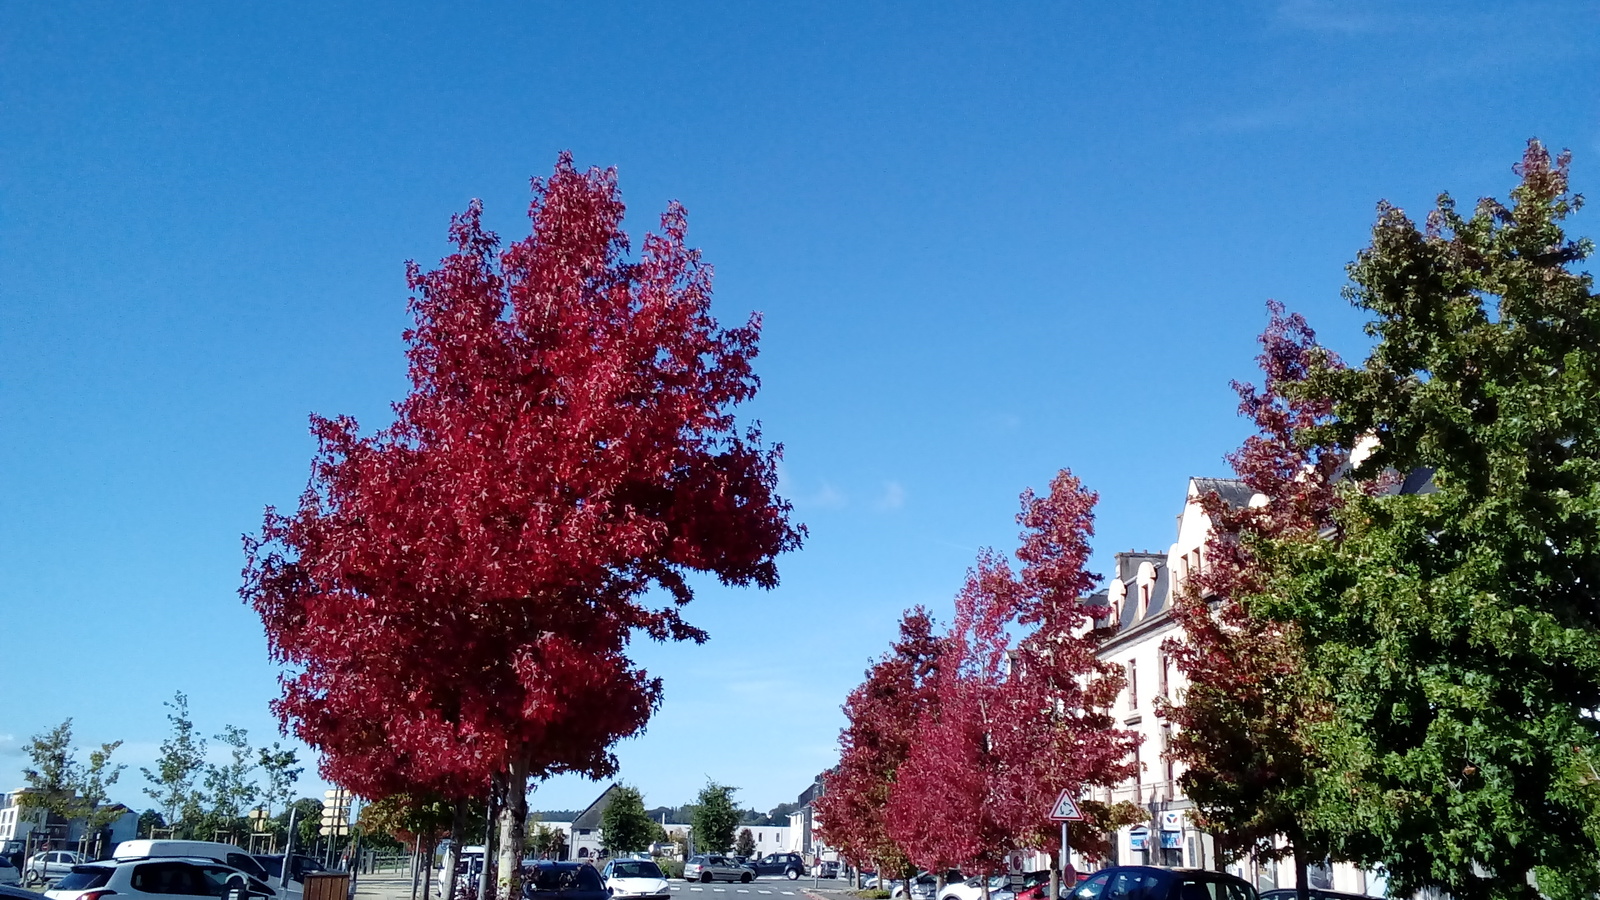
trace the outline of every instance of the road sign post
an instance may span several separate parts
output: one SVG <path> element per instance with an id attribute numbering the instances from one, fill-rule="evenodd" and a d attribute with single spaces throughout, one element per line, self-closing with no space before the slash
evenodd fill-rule
<path id="1" fill-rule="evenodd" d="M 1060 822 L 1061 831 L 1059 864 L 1052 873 L 1053 881 L 1059 871 L 1060 885 L 1053 884 L 1051 893 L 1053 898 L 1059 898 L 1061 890 L 1074 884 L 1076 880 L 1075 873 L 1070 863 L 1070 849 L 1068 831 L 1068 823 L 1074 821 L 1084 821 L 1084 817 L 1070 791 L 1063 789 L 1052 809 L 1049 819 Z"/>

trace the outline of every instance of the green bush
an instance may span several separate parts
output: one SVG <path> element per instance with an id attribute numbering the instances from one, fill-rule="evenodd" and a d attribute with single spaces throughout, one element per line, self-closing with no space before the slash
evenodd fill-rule
<path id="1" fill-rule="evenodd" d="M 868 889 L 859 891 L 852 892 L 853 896 L 859 897 L 863 900 L 889 900 L 890 894 L 889 890 L 879 889 Z"/>
<path id="2" fill-rule="evenodd" d="M 681 878 L 683 875 L 684 865 L 683 861 L 675 859 L 662 857 L 656 857 L 655 861 L 661 869 L 666 878 L 673 879 Z"/>

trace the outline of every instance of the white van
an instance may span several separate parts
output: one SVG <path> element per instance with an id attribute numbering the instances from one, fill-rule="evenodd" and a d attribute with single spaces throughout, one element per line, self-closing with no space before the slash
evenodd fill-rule
<path id="1" fill-rule="evenodd" d="M 117 861 L 148 858 L 173 858 L 208 859 L 239 870 L 272 888 L 275 897 L 283 897 L 284 891 L 256 859 L 240 847 L 218 842 L 160 839 L 136 839 L 118 843 L 111 858 Z"/>
<path id="2" fill-rule="evenodd" d="M 458 878 L 468 886 L 469 891 L 475 891 L 477 880 L 482 874 L 486 849 L 484 846 L 463 846 L 457 863 Z M 442 860 L 436 869 L 433 890 L 434 894 L 442 899 L 446 874 Z"/>

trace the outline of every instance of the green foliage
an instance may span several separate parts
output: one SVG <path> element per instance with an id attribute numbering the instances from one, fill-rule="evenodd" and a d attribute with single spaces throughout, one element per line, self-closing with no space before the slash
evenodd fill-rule
<path id="1" fill-rule="evenodd" d="M 106 743 L 90 752 L 87 764 L 80 762 L 73 747 L 72 720 L 68 718 L 54 728 L 33 736 L 26 750 L 30 763 L 23 771 L 25 792 L 19 800 L 23 809 L 41 809 L 67 819 L 85 818 L 88 832 L 97 832 L 120 816 L 121 810 L 107 803 L 107 794 L 126 766 L 111 763 L 112 754 L 122 745 L 121 741 Z"/>
<path id="2" fill-rule="evenodd" d="M 159 811 L 152 809 L 147 809 L 139 815 L 136 836 L 140 838 L 150 838 L 154 829 L 166 827 L 166 823 Z"/>
<path id="3" fill-rule="evenodd" d="M 858 891 L 851 892 L 853 896 L 866 900 L 889 900 L 890 896 L 890 891 L 883 889 L 867 889 Z"/>
<path id="4" fill-rule="evenodd" d="M 684 863 L 683 859 L 678 859 L 663 857 L 656 857 L 655 861 L 662 871 L 664 876 L 669 879 L 679 879 L 683 877 Z"/>
<path id="5" fill-rule="evenodd" d="M 525 848 L 539 854 L 548 854 L 550 858 L 556 859 L 561 857 L 566 846 L 566 836 L 563 831 L 540 822 L 536 822 L 527 832 L 525 838 Z"/>
<path id="6" fill-rule="evenodd" d="M 743 828 L 739 832 L 734 852 L 739 856 L 748 857 L 752 856 L 755 852 L 756 847 L 754 837 L 750 828 Z"/>
<path id="7" fill-rule="evenodd" d="M 230 821 L 242 818 L 255 804 L 259 791 L 251 776 L 255 764 L 252 760 L 252 749 L 248 743 L 246 729 L 226 724 L 222 733 L 214 736 L 217 741 L 230 749 L 230 760 L 222 765 L 208 764 L 205 768 L 204 782 L 211 808 L 211 815 L 217 820 Z"/>
<path id="8" fill-rule="evenodd" d="M 287 834 L 288 824 L 292 810 L 295 822 L 294 846 L 302 850 L 311 847 L 319 836 L 320 820 L 323 806 L 320 800 L 309 798 L 301 798 L 296 800 L 277 817 L 278 826 L 281 833 Z"/>
<path id="9" fill-rule="evenodd" d="M 637 852 L 646 849 L 654 837 L 657 826 L 646 813 L 641 793 L 635 788 L 619 784 L 601 815 L 602 837 L 605 847 L 614 854 Z"/>
<path id="10" fill-rule="evenodd" d="M 1352 447 L 1372 435 L 1377 447 L 1356 470 L 1328 541 L 1264 541 L 1257 547 L 1274 576 L 1251 611 L 1299 626 L 1309 672 L 1325 685 L 1336 713 L 1316 731 L 1318 746 L 1330 760 L 1311 816 L 1343 837 L 1337 855 L 1387 868 L 1394 896 L 1433 886 L 1460 900 L 1592 897 L 1600 885 L 1600 784 L 1591 761 L 1600 750 L 1600 727 L 1588 712 L 1600 707 L 1600 303 L 1589 276 L 1571 269 L 1594 249 L 1589 241 L 1567 239 L 1560 224 L 1582 201 L 1567 190 L 1566 165 L 1531 142 L 1509 207 L 1486 198 L 1465 218 L 1446 195 L 1420 230 L 1398 209 L 1382 206 L 1371 244 L 1351 267 L 1351 300 L 1374 315 L 1367 331 L 1378 341 L 1363 367 L 1315 372 L 1302 389 L 1334 400 L 1336 421 L 1311 433 L 1328 446 Z M 1372 489 L 1420 469 L 1433 470 L 1434 493 L 1385 493 Z"/>
<path id="11" fill-rule="evenodd" d="M 274 741 L 270 750 L 264 747 L 260 748 L 257 763 L 265 780 L 260 789 L 260 798 L 269 814 L 278 804 L 287 805 L 292 799 L 295 785 L 305 769 L 296 765 L 298 761 L 296 751 L 283 749 Z"/>
<path id="12" fill-rule="evenodd" d="M 202 800 L 194 782 L 205 764 L 206 740 L 195 735 L 195 727 L 190 717 L 187 696 L 181 692 L 176 692 L 172 701 L 164 703 L 171 711 L 167 717 L 172 726 L 172 734 L 159 745 L 161 752 L 154 770 L 141 767 L 141 772 L 153 787 L 145 787 L 145 793 L 160 804 L 165 820 L 171 825 L 198 819 L 202 808 Z"/>
<path id="13" fill-rule="evenodd" d="M 80 778 L 79 767 L 72 748 L 72 721 L 69 717 L 59 725 L 47 731 L 34 735 L 26 749 L 30 763 L 23 771 L 25 792 L 20 799 L 22 809 L 41 810 L 67 818 L 74 817 L 77 807 L 75 788 Z"/>
<path id="14" fill-rule="evenodd" d="M 694 842 L 698 851 L 724 853 L 730 850 L 734 843 L 735 831 L 740 821 L 740 813 L 733 802 L 732 797 L 737 788 L 710 782 L 700 791 L 694 808 L 692 821 Z"/>
<path id="15" fill-rule="evenodd" d="M 410 845 L 418 835 L 430 841 L 450 827 L 453 814 L 452 805 L 438 795 L 396 794 L 367 803 L 361 809 L 357 823 L 369 834 L 382 834 L 392 836 L 396 841 Z"/>

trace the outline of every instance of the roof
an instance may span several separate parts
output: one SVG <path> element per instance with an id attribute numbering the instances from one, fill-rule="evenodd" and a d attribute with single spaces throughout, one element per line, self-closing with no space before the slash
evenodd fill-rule
<path id="1" fill-rule="evenodd" d="M 1241 479 L 1193 477 L 1190 480 L 1193 487 L 1195 496 L 1202 496 L 1214 492 L 1218 494 L 1225 503 L 1234 508 L 1247 508 L 1254 493 Z"/>
<path id="2" fill-rule="evenodd" d="M 613 794 L 621 788 L 618 783 L 613 782 L 586 808 L 573 820 L 572 827 L 594 829 L 602 827 L 601 818 L 604 811 L 609 805 Z"/>

